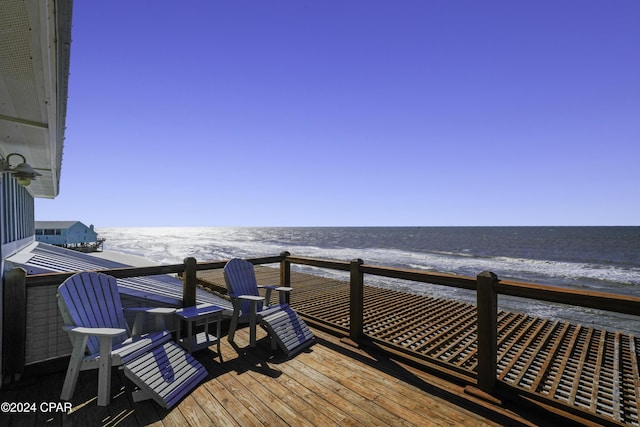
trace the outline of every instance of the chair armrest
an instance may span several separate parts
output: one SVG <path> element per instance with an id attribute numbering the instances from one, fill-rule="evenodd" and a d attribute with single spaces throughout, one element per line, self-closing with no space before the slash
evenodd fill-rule
<path id="1" fill-rule="evenodd" d="M 260 289 L 260 288 L 273 290 L 280 291 L 290 291 L 294 288 L 290 287 L 283 287 L 271 285 L 257 285 L 258 288 Z"/>
<path id="2" fill-rule="evenodd" d="M 155 315 L 155 325 L 154 329 L 157 331 L 162 331 L 166 329 L 165 322 L 166 316 L 175 314 L 176 308 L 155 307 L 153 308 L 143 307 L 133 307 L 122 309 L 126 312 L 134 312 L 135 314 L 134 324 L 132 330 L 132 337 L 139 337 L 143 331 L 144 314 L 151 314 Z"/>
<path id="3" fill-rule="evenodd" d="M 102 364 L 106 359 L 106 371 L 110 370 L 111 364 L 110 352 L 112 348 L 113 338 L 127 333 L 127 329 L 117 328 L 99 328 L 72 326 L 64 326 L 63 329 L 69 333 L 73 343 L 72 359 L 75 357 L 83 358 L 89 336 L 99 338 L 100 371 L 103 370 Z"/>
<path id="4" fill-rule="evenodd" d="M 287 294 L 291 292 L 294 289 L 291 287 L 265 286 L 259 286 L 257 287 L 265 288 L 267 289 L 266 293 L 267 297 L 265 305 L 268 307 L 271 306 L 270 301 L 270 295 L 273 290 L 278 291 L 279 299 L 279 304 L 287 304 Z"/>
<path id="5" fill-rule="evenodd" d="M 237 299 L 235 300 L 240 300 L 249 301 L 250 305 L 250 316 L 255 316 L 258 310 L 257 309 L 258 302 L 263 301 L 264 301 L 265 298 L 261 296 L 249 295 L 241 295 L 234 297 Z M 237 306 L 239 311 L 239 303 L 235 304 L 234 305 L 234 311 L 236 306 Z"/>
<path id="6" fill-rule="evenodd" d="M 250 295 L 240 295 L 235 298 L 237 298 L 249 301 L 260 301 L 264 300 L 264 297 L 260 296 Z"/>
<path id="7" fill-rule="evenodd" d="M 270 302 L 272 291 L 277 289 L 277 286 L 271 285 L 257 285 L 258 290 L 259 289 L 265 289 L 265 301 L 264 303 L 266 307 L 270 306 L 271 304 Z M 280 296 L 281 301 L 282 300 L 282 296 Z"/>
<path id="8" fill-rule="evenodd" d="M 120 328 L 94 328 L 86 327 L 66 326 L 62 328 L 70 333 L 80 335 L 94 336 L 99 337 L 114 337 L 122 334 L 126 334 L 127 330 Z"/>
<path id="9" fill-rule="evenodd" d="M 132 307 L 130 308 L 124 308 L 123 311 L 137 312 L 141 312 L 164 316 L 172 314 L 177 310 L 175 308 L 161 307 L 147 308 L 149 307 Z"/>

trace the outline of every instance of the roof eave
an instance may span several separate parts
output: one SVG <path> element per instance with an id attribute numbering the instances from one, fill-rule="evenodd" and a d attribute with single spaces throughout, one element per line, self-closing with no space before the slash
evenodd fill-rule
<path id="1" fill-rule="evenodd" d="M 22 155 L 30 165 L 42 175 L 32 182 L 27 189 L 34 197 L 55 198 L 59 193 L 66 120 L 71 36 L 72 0 L 55 0 L 43 1 L 32 0 L 24 2 L 9 2 L 1 4 L 0 11 L 7 17 L 12 35 L 0 41 L 7 44 L 0 47 L 11 53 L 12 59 L 10 66 L 0 68 L 0 94 L 6 101 L 0 104 L 0 153 L 4 156 L 14 152 Z"/>

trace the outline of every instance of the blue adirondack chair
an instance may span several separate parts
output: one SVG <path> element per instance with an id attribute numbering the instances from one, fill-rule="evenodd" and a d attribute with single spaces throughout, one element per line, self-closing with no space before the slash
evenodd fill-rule
<path id="1" fill-rule="evenodd" d="M 286 302 L 286 295 L 293 289 L 288 287 L 264 286 L 257 284 L 253 264 L 245 260 L 235 258 L 226 263 L 223 271 L 226 284 L 234 309 L 228 333 L 228 340 L 236 349 L 238 348 L 234 341 L 235 332 L 241 322 L 249 322 L 250 334 L 250 347 L 256 347 L 256 325 L 260 324 L 267 332 L 271 339 L 271 347 L 274 351 L 279 346 L 288 357 L 307 347 L 315 342 L 313 333 L 302 319 Z M 279 291 L 279 304 L 270 305 L 270 299 L 272 291 Z M 264 289 L 265 296 L 260 296 L 259 289 Z"/>
<path id="2" fill-rule="evenodd" d="M 144 311 L 156 314 L 159 318 L 174 313 L 175 309 L 154 308 L 150 309 L 136 309 L 136 319 L 132 335 L 125 319 L 115 277 L 93 272 L 76 273 L 63 282 L 58 289 L 58 301 L 61 314 L 73 344 L 73 348 L 61 395 L 61 400 L 71 400 L 78 379 L 79 371 L 87 369 L 98 369 L 98 406 L 107 406 L 110 400 L 111 374 L 112 366 L 123 366 L 124 373 L 140 389 L 133 393 L 134 402 L 151 398 L 167 409 L 178 401 L 208 375 L 206 369 L 172 340 L 170 331 L 161 330 L 141 335 L 143 317 L 138 315 Z M 156 325 L 160 326 L 164 322 L 156 320 Z"/>

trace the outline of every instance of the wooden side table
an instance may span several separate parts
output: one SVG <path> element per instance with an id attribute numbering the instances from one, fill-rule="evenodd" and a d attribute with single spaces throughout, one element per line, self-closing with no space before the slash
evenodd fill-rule
<path id="1" fill-rule="evenodd" d="M 175 311 L 178 317 L 177 336 L 178 343 L 190 353 L 209 347 L 216 343 L 217 347 L 217 352 L 222 362 L 222 357 L 220 349 L 221 319 L 223 308 L 210 304 L 201 304 L 196 306 L 186 307 Z M 186 336 L 181 337 L 181 325 L 183 319 L 187 324 L 187 331 Z M 216 330 L 215 335 L 209 331 L 209 323 L 214 320 L 216 324 Z M 204 331 L 199 333 L 194 333 L 194 327 L 200 324 L 204 324 Z"/>

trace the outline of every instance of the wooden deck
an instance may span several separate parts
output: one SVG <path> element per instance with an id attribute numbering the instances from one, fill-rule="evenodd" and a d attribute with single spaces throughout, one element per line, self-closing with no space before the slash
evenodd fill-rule
<path id="1" fill-rule="evenodd" d="M 208 349 L 195 354 L 208 369 L 209 377 L 169 412 L 150 401 L 133 403 L 130 396 L 130 385 L 122 375 L 114 375 L 111 404 L 107 407 L 96 406 L 97 371 L 83 371 L 72 402 L 73 407 L 70 413 L 40 411 L 41 402 L 58 402 L 63 380 L 63 372 L 23 380 L 12 387 L 0 389 L 0 402 L 35 403 L 38 409 L 30 413 L 0 413 L 0 426 L 76 425 L 81 426 L 127 426 L 132 425 L 175 426 L 195 425 L 238 426 L 273 425 L 294 426 L 411 426 L 450 425 L 478 426 L 483 425 L 561 426 L 572 425 L 554 414 L 531 407 L 524 402 L 518 405 L 493 405 L 464 393 L 462 385 L 446 381 L 372 349 L 356 349 L 343 344 L 335 336 L 316 330 L 318 342 L 307 350 L 288 360 L 270 351 L 268 343 L 260 330 L 258 347 L 239 356 L 225 340 L 222 345 L 223 357 L 222 363 Z M 246 328 L 239 331 L 236 337 L 241 346 L 248 345 L 248 333 Z"/>
<path id="2" fill-rule="evenodd" d="M 36 411 L 29 413 L 0 412 L 0 426 L 56 425 L 169 425 L 220 425 L 227 426 L 280 425 L 393 425 L 423 426 L 438 425 L 537 425 L 541 426 L 594 425 L 634 425 L 628 422 L 579 419 L 571 413 L 558 414 L 558 409 L 532 401 L 515 393 L 508 399 L 488 401 L 468 393 L 468 382 L 427 369 L 375 347 L 354 348 L 342 342 L 338 335 L 314 328 L 318 341 L 313 347 L 287 360 L 279 353 L 272 353 L 263 332 L 259 330 L 259 346 L 240 355 L 224 340 L 222 344 L 223 363 L 207 350 L 197 353 L 197 358 L 206 366 L 209 373 L 207 379 L 170 411 L 164 410 L 151 401 L 133 403 L 130 394 L 132 386 L 123 375 L 114 374 L 111 404 L 106 407 L 97 407 L 97 371 L 82 371 L 70 413 L 42 411 L 41 402 L 58 403 L 66 364 L 57 373 L 39 376 L 32 368 L 22 382 L 0 388 L 0 403 L 8 402 L 34 404 Z M 293 304 L 316 315 L 317 305 L 336 308 L 327 311 L 336 319 L 343 319 L 341 290 L 329 289 L 329 296 L 316 286 L 318 278 L 295 274 Z M 585 371 L 592 370 L 604 378 L 605 368 L 596 368 L 589 358 L 599 360 L 603 356 L 591 355 L 575 363 L 567 355 L 574 348 L 583 348 L 587 341 L 577 337 L 575 345 L 565 348 L 536 370 L 557 372 L 572 371 L 576 382 L 592 382 Z M 520 335 L 513 324 L 511 328 L 504 326 L 500 338 L 501 362 L 510 350 L 521 355 L 538 348 L 539 332 L 527 346 L 513 344 Z M 391 314 L 374 311 L 365 318 L 367 333 L 371 333 L 371 318 L 391 319 Z M 271 269 L 258 269 L 260 278 L 277 282 L 278 272 Z M 239 346 L 246 346 L 249 340 L 246 327 L 236 335 Z M 466 333 L 456 333 L 447 342 L 446 347 L 468 338 Z M 316 302 L 304 308 L 306 302 L 304 281 L 308 281 L 306 289 L 315 296 Z M 394 320 L 413 330 L 411 316 L 405 315 L 404 320 Z M 501 382 L 509 378 L 502 373 L 513 371 L 502 361 Z M 522 369 L 535 365 L 518 362 L 511 365 Z M 367 290 L 365 298 L 370 299 L 378 291 Z M 455 320 L 444 318 L 438 322 L 456 324 Z M 617 394 L 615 387 L 609 394 Z"/>
<path id="3" fill-rule="evenodd" d="M 639 373 L 640 339 L 629 334 L 608 331 L 516 313 L 501 311 L 498 317 L 498 383 L 509 391 L 528 396 L 577 414 L 592 414 L 597 419 L 617 425 L 639 426 L 640 402 L 640 378 Z M 474 305 L 459 302 L 409 294 L 365 285 L 364 294 L 364 332 L 371 338 L 460 375 L 473 378 L 477 369 L 476 328 L 476 310 Z M 292 272 L 291 284 L 294 289 L 291 299 L 292 306 L 308 318 L 347 332 L 349 325 L 349 284 L 313 275 Z M 201 281 L 219 290 L 224 288 L 224 281 L 220 270 L 198 272 Z M 280 270 L 257 266 L 256 273 L 260 284 L 278 284 Z"/>

